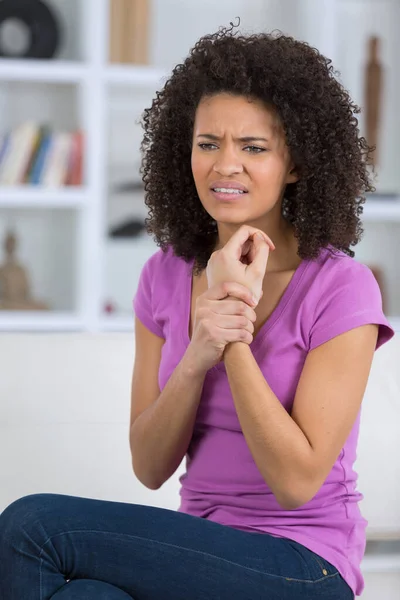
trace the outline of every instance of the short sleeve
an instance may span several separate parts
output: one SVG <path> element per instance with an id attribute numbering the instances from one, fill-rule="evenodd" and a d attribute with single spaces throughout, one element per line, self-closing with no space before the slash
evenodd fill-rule
<path id="1" fill-rule="evenodd" d="M 139 278 L 138 287 L 133 300 L 133 306 L 134 312 L 138 319 L 144 324 L 146 328 L 159 337 L 163 337 L 163 331 L 161 326 L 156 321 L 155 316 L 155 291 L 154 287 L 157 280 L 156 274 L 159 252 L 147 260 L 143 267 Z"/>
<path id="2" fill-rule="evenodd" d="M 348 261 L 342 261 L 337 265 L 327 286 L 321 292 L 321 296 L 316 307 L 313 324 L 310 333 L 310 350 L 328 341 L 334 337 L 357 327 L 368 324 L 379 324 L 379 331 L 376 349 L 392 338 L 394 333 L 382 310 L 382 299 L 379 286 L 371 270 L 367 266 L 348 258 Z"/>

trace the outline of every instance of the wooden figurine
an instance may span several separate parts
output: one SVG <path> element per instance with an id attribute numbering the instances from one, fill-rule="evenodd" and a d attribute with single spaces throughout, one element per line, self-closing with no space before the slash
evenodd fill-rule
<path id="1" fill-rule="evenodd" d="M 383 68 L 380 61 L 379 52 L 379 38 L 375 36 L 371 36 L 368 41 L 368 59 L 366 67 L 365 80 L 365 98 L 364 98 L 366 110 L 366 138 L 369 145 L 375 148 L 371 156 L 374 167 L 378 166 L 378 153 L 379 131 L 381 116 L 382 95 L 383 83 Z"/>
<path id="2" fill-rule="evenodd" d="M 5 238 L 4 246 L 6 257 L 4 264 L 0 266 L 0 310 L 48 310 L 47 305 L 31 298 L 28 276 L 24 267 L 19 263 L 15 257 L 15 252 L 17 243 L 16 237 L 12 232 L 8 232 Z"/>

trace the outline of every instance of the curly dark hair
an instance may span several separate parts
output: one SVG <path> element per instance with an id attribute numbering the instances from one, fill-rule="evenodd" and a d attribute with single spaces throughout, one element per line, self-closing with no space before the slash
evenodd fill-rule
<path id="1" fill-rule="evenodd" d="M 364 138 L 359 135 L 358 121 L 354 114 L 361 112 L 336 77 L 331 61 L 309 45 L 278 32 L 242 35 L 232 26 L 203 37 L 198 41 L 182 64 L 178 64 L 143 116 L 144 135 L 141 147 L 143 154 L 141 172 L 145 188 L 145 202 L 149 209 L 146 227 L 161 248 L 172 246 L 174 253 L 188 261 L 195 260 L 195 272 L 203 270 L 217 243 L 217 224 L 203 208 L 198 196 L 191 170 L 192 136 L 196 109 L 202 97 L 224 92 L 258 99 L 275 108 L 282 124 L 288 148 L 299 178 L 298 182 L 287 185 L 282 205 L 282 215 L 291 223 L 298 242 L 298 255 L 302 258 L 316 258 L 321 248 L 331 246 L 353 257 L 355 253 L 349 248 L 359 242 L 363 233 L 360 217 L 366 193 L 375 190 L 369 179 L 370 148 Z"/>

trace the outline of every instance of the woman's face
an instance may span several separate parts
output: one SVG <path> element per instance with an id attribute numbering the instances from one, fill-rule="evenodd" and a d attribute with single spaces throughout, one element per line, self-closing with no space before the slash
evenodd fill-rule
<path id="1" fill-rule="evenodd" d="M 235 224 L 252 223 L 259 221 L 275 208 L 280 212 L 283 193 L 287 184 L 297 181 L 297 176 L 292 170 L 292 165 L 282 130 L 276 116 L 260 100 L 250 100 L 246 97 L 229 95 L 224 93 L 202 99 L 197 109 L 195 118 L 191 161 L 193 176 L 199 197 L 206 211 L 219 223 Z"/>

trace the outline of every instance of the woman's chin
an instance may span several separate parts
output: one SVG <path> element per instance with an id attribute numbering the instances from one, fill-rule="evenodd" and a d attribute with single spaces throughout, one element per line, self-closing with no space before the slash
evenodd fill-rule
<path id="1" fill-rule="evenodd" d="M 257 219 L 258 218 L 247 211 L 228 211 L 213 211 L 214 214 L 211 215 L 216 222 L 221 224 L 240 225 L 247 224 Z"/>
<path id="2" fill-rule="evenodd" d="M 219 221 L 223 220 L 229 222 L 235 223 L 236 222 L 241 222 L 250 218 L 253 216 L 254 217 L 248 209 L 248 208 L 236 206 L 225 206 L 221 205 L 216 207 L 213 207 L 211 211 L 207 211 L 211 215 L 214 220 Z"/>

